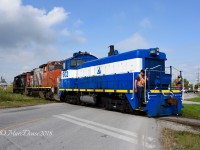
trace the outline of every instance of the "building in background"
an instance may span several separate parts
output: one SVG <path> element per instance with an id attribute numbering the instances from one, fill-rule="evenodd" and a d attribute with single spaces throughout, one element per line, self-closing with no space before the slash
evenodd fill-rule
<path id="1" fill-rule="evenodd" d="M 0 81 L 0 88 L 7 88 L 8 86 L 8 85 L 5 79 L 1 76 Z"/>

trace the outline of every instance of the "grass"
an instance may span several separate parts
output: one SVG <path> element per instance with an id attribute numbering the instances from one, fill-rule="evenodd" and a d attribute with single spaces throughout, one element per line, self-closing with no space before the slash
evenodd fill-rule
<path id="1" fill-rule="evenodd" d="M 165 150 L 199 150 L 200 146 L 200 134 L 196 134 L 184 131 L 175 131 L 170 129 L 164 128 L 162 131 L 162 135 L 161 139 L 162 149 Z"/>
<path id="2" fill-rule="evenodd" d="M 6 89 L 0 89 L 0 108 L 8 108 L 19 107 L 30 106 L 42 104 L 52 103 L 52 101 L 45 100 L 37 97 L 30 97 L 25 95 L 17 94 L 13 93 L 12 91 L 12 87 L 9 87 L 9 88 L 5 90 Z"/>
<path id="3" fill-rule="evenodd" d="M 182 110 L 182 117 L 193 118 L 200 118 L 200 105 L 196 104 L 183 104 L 184 108 Z M 200 93 L 197 93 L 197 97 L 189 99 L 187 99 L 185 100 L 196 102 L 200 102 Z"/>
<path id="4" fill-rule="evenodd" d="M 193 118 L 200 118 L 200 105 L 196 104 L 183 104 L 184 108 L 182 110 L 182 117 Z"/>

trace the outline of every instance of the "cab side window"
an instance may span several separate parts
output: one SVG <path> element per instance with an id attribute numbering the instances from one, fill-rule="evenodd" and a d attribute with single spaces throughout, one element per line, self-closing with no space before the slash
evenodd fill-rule
<path id="1" fill-rule="evenodd" d="M 64 61 L 63 63 L 62 66 L 63 64 L 62 69 L 65 70 L 66 70 L 66 63 Z"/>
<path id="2" fill-rule="evenodd" d="M 72 59 L 70 62 L 70 67 L 73 68 L 77 66 L 76 64 L 76 60 Z"/>
<path id="3" fill-rule="evenodd" d="M 45 65 L 44 70 L 45 73 L 47 71 L 47 67 Z"/>
<path id="4" fill-rule="evenodd" d="M 77 67 L 84 63 L 85 61 L 81 59 L 75 59 L 77 60 L 73 59 L 70 61 L 70 67 L 73 68 Z"/>
<path id="5" fill-rule="evenodd" d="M 60 64 L 56 64 L 55 66 L 55 70 L 60 69 L 62 69 L 63 66 Z"/>
<path id="6" fill-rule="evenodd" d="M 85 62 L 84 60 L 77 60 L 77 66 L 79 66 Z"/>

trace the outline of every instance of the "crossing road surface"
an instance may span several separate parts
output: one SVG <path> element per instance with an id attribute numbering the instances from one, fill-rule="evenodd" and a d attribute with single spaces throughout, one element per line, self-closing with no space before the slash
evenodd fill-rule
<path id="1" fill-rule="evenodd" d="M 135 150 L 162 149 L 159 141 L 160 131 L 159 126 L 155 119 L 127 114 L 88 107 L 74 105 L 63 103 L 52 104 L 12 109 L 0 109 L 0 149 L 3 150 L 51 150 L 113 150 Z"/>

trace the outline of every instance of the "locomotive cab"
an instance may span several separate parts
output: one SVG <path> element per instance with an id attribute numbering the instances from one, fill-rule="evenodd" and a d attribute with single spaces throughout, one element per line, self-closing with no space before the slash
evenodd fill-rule
<path id="1" fill-rule="evenodd" d="M 60 90 L 59 97 L 60 95 L 60 100 L 63 101 L 63 97 L 65 97 L 65 96 L 68 91 L 72 91 L 72 87 L 78 88 L 78 81 L 77 79 L 78 75 L 78 71 L 77 71 L 82 65 L 97 59 L 98 58 L 94 56 L 87 52 L 83 52 L 79 51 L 79 52 L 73 54 L 73 57 L 67 59 L 62 62 L 63 66 L 62 72 L 61 75 L 61 80 L 59 90 Z"/>
<path id="2" fill-rule="evenodd" d="M 46 64 L 40 65 L 39 68 L 36 68 L 31 71 L 32 72 L 27 73 L 27 78 L 26 76 L 27 84 L 26 93 L 27 95 L 38 96 L 42 98 L 49 99 L 53 99 L 58 100 L 58 87 L 60 80 L 62 65 L 60 61 L 51 61 Z"/>
<path id="3" fill-rule="evenodd" d="M 63 71 L 71 69 L 77 69 L 79 66 L 88 61 L 91 61 L 96 59 L 98 58 L 94 56 L 87 52 L 83 52 L 79 51 L 79 52 L 73 54 L 73 57 L 70 58 L 65 60 L 61 63 L 63 63 Z"/>
<path id="4" fill-rule="evenodd" d="M 60 78 L 61 73 L 62 65 L 60 61 L 53 61 L 51 62 L 47 62 L 49 63 L 40 66 L 40 69 L 41 67 L 43 71 L 42 76 L 42 86 L 45 87 L 57 87 L 58 85 L 58 78 Z"/>

